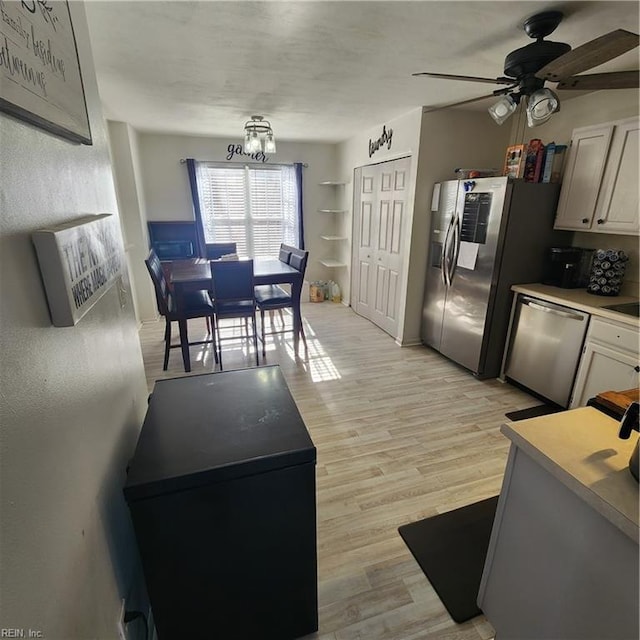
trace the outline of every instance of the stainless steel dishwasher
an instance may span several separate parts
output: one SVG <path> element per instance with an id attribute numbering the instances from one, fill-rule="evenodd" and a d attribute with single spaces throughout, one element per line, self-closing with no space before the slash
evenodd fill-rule
<path id="1" fill-rule="evenodd" d="M 520 295 L 517 302 L 511 332 L 511 337 L 505 367 L 505 376 L 563 407 L 568 406 L 589 319 L 589 314 L 559 305 L 526 296 Z"/>

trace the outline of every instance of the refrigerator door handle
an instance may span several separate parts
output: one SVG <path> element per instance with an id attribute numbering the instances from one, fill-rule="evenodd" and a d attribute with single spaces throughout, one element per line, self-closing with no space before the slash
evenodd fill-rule
<path id="1" fill-rule="evenodd" d="M 554 307 L 549 307 L 545 305 L 538 303 L 532 301 L 527 299 L 523 299 L 522 304 L 530 307 L 533 309 L 572 320 L 576 320 L 580 321 L 584 320 L 584 316 L 565 311 L 560 310 Z"/>
<path id="2" fill-rule="evenodd" d="M 453 255 L 451 263 L 450 274 L 450 282 L 452 282 L 456 271 L 458 258 L 460 249 L 460 220 L 457 214 L 455 216 L 453 228 L 453 241 L 452 245 Z"/>
<path id="3" fill-rule="evenodd" d="M 451 282 L 449 274 L 447 257 L 449 252 L 449 239 L 454 220 L 453 215 L 448 224 L 447 229 L 445 235 L 441 257 L 441 271 L 442 275 L 443 283 L 446 287 L 450 286 Z"/>

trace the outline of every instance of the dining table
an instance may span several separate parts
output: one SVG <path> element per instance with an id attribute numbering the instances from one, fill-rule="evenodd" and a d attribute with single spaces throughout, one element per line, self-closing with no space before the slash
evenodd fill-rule
<path id="1" fill-rule="evenodd" d="M 303 276 L 302 272 L 276 258 L 254 258 L 254 285 L 285 284 L 291 284 L 293 320 L 294 352 L 297 358 L 298 353 L 302 321 L 301 317 L 300 302 Z M 202 258 L 173 261 L 171 265 L 170 282 L 178 307 L 185 292 L 204 290 L 212 291 L 212 281 L 210 261 Z M 180 335 L 181 350 L 185 372 L 190 372 L 191 368 L 188 339 L 185 331 Z"/>

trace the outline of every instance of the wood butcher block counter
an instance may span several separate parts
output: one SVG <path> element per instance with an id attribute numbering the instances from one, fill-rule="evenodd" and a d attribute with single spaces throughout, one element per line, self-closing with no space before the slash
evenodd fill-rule
<path id="1" fill-rule="evenodd" d="M 588 407 L 503 425 L 501 431 L 512 442 L 479 592 L 478 603 L 501 640 L 512 638 L 539 640 L 548 638 L 609 640 L 638 638 L 639 592 L 638 569 L 638 485 L 628 469 L 628 462 L 638 437 L 635 431 L 629 440 L 618 439 L 618 422 L 593 408 Z"/>
<path id="2" fill-rule="evenodd" d="M 586 289 L 567 289 L 548 285 L 533 283 L 535 284 L 521 284 L 512 286 L 512 291 L 535 297 L 550 302 L 570 307 L 600 317 L 630 325 L 640 329 L 640 319 L 626 314 L 603 308 L 605 306 L 635 302 L 639 300 L 638 296 L 600 296 L 587 293 Z"/>

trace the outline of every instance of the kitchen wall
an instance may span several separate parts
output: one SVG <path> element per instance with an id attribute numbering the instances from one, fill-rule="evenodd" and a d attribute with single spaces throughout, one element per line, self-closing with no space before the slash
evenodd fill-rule
<path id="1" fill-rule="evenodd" d="M 126 465 L 134 450 L 146 407 L 147 391 L 131 296 L 121 301 L 116 286 L 106 293 L 75 327 L 52 327 L 31 235 L 34 230 L 67 221 L 86 213 L 118 213 L 106 135 L 94 72 L 83 3 L 71 1 L 70 7 L 82 70 L 93 139 L 91 147 L 75 144 L 0 113 L 0 198 L 2 213 L 0 232 L 0 336 L 1 346 L 0 379 L 0 569 L 0 627 L 38 630 L 46 639 L 89 638 L 115 638 L 121 597 L 131 596 L 130 603 L 146 610 L 140 591 L 141 576 L 128 511 L 122 496 Z"/>
<path id="2" fill-rule="evenodd" d="M 454 168 L 500 169 L 508 139 L 508 132 L 497 127 L 486 112 L 466 112 L 461 110 L 451 109 L 424 113 L 422 119 L 418 181 L 416 192 L 416 211 L 412 231 L 411 262 L 409 275 L 407 312 L 404 330 L 404 344 L 420 343 L 420 331 L 431 219 L 431 202 L 434 183 L 457 178 Z"/>
<path id="3" fill-rule="evenodd" d="M 545 143 L 553 141 L 566 145 L 570 142 L 572 129 L 631 117 L 639 115 L 639 91 L 634 89 L 617 90 L 593 92 L 569 99 L 565 97 L 569 92 L 561 94 L 561 110 L 553 115 L 547 123 L 531 129 L 526 124 L 526 117 L 516 118 L 512 124 L 509 144 L 527 143 L 531 138 L 540 138 Z M 589 248 L 622 248 L 630 257 L 625 276 L 623 292 L 637 296 L 640 277 L 640 248 L 638 237 L 587 232 L 574 232 L 573 245 Z"/>
<path id="4" fill-rule="evenodd" d="M 408 266 L 402 286 L 400 333 L 397 341 L 403 345 L 420 344 L 420 328 L 430 223 L 430 209 L 433 186 L 436 182 L 456 178 L 454 171 L 456 167 L 479 168 L 501 167 L 508 138 L 508 130 L 498 129 L 486 113 L 446 110 L 425 113 L 419 108 L 384 124 L 387 129 L 392 128 L 394 133 L 391 149 L 381 148 L 371 159 L 368 154 L 369 140 L 379 138 L 383 124 L 358 134 L 339 146 L 339 161 L 342 175 L 349 176 L 350 183 L 344 193 L 343 207 L 351 212 L 344 219 L 343 233 L 349 238 L 343 258 L 349 265 L 351 260 L 353 183 L 353 172 L 356 167 L 394 159 L 406 155 L 412 156 L 409 208 L 411 236 L 407 244 Z M 348 272 L 340 283 L 348 298 L 349 289 Z"/>

